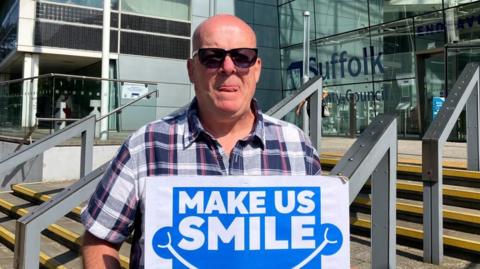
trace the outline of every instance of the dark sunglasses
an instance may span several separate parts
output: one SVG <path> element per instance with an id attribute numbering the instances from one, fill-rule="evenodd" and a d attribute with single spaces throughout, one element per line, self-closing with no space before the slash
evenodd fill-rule
<path id="1" fill-rule="evenodd" d="M 258 48 L 237 48 L 229 50 L 218 48 L 201 48 L 193 52 L 192 57 L 198 55 L 201 64 L 208 68 L 216 69 L 221 67 L 227 55 L 230 56 L 235 66 L 239 68 L 248 68 L 254 65 L 258 57 Z"/>

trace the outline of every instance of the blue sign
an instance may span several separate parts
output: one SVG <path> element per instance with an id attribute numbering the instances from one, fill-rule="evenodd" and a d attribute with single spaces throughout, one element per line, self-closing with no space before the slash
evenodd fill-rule
<path id="1" fill-rule="evenodd" d="M 249 184 L 245 185 L 248 179 L 239 180 L 237 186 L 232 186 L 231 179 L 215 180 L 216 185 L 221 181 L 231 182 L 226 186 L 214 186 L 207 181 L 205 186 L 170 186 L 162 191 L 157 182 L 154 197 L 147 186 L 146 227 L 146 249 L 154 253 L 146 254 L 146 265 L 152 265 L 156 268 L 321 268 L 324 263 L 323 257 L 338 255 L 335 260 L 336 268 L 349 268 L 349 251 L 348 210 L 348 186 L 337 178 L 333 178 L 346 194 L 341 196 L 330 188 L 324 191 L 322 186 L 315 184 L 297 186 L 293 184 L 274 186 L 256 186 Z M 331 192 L 330 202 L 331 210 L 329 216 L 338 215 L 332 219 L 324 217 L 324 196 Z M 346 213 L 339 213 L 339 205 L 344 205 Z M 157 204 L 159 208 L 153 207 L 151 203 Z M 333 201 L 340 199 L 344 201 Z"/>
<path id="2" fill-rule="evenodd" d="M 435 119 L 435 118 L 439 111 L 445 101 L 445 98 L 443 97 L 433 97 L 432 100 L 432 120 Z"/>

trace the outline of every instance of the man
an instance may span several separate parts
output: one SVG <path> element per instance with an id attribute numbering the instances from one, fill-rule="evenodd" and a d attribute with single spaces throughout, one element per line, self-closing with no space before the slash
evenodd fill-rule
<path id="1" fill-rule="evenodd" d="M 256 38 L 252 29 L 239 18 L 229 15 L 218 15 L 204 21 L 196 30 L 193 37 L 193 53 L 187 64 L 190 80 L 194 83 L 196 97 L 187 109 L 175 115 L 148 124 L 133 134 L 121 147 L 82 215 L 82 219 L 87 231 L 84 238 L 83 259 L 86 268 L 112 268 L 119 265 L 118 250 L 121 244 L 134 229 L 130 262 L 130 268 L 143 268 L 143 253 L 144 181 L 146 176 L 163 175 L 311 175 L 319 173 L 320 167 L 317 153 L 303 133 L 293 125 L 268 117 L 259 111 L 253 97 L 261 69 L 261 60 L 257 57 Z"/>

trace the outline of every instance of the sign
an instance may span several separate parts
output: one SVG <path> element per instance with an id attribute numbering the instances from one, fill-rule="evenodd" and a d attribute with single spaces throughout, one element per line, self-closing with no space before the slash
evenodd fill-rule
<path id="1" fill-rule="evenodd" d="M 144 84 L 132 83 L 124 83 L 121 88 L 122 88 L 122 98 L 125 99 L 135 99 L 139 97 L 148 93 L 148 86 Z"/>
<path id="2" fill-rule="evenodd" d="M 432 120 L 435 119 L 435 118 L 443 104 L 445 100 L 445 98 L 443 97 L 433 97 L 432 100 Z"/>
<path id="3" fill-rule="evenodd" d="M 314 176 L 231 176 L 226 177 L 171 176 L 146 178 L 145 187 L 145 268 L 152 268 L 296 268 L 349 268 L 350 262 L 348 184 L 336 177 Z"/>

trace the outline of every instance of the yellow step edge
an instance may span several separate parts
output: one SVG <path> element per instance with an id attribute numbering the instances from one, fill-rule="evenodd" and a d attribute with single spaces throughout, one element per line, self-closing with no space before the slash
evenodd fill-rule
<path id="1" fill-rule="evenodd" d="M 480 242 L 475 241 L 456 237 L 453 236 L 443 235 L 443 239 L 444 245 L 467 250 L 475 252 L 480 252 Z M 423 239 L 423 231 L 415 229 L 397 226 L 396 231 L 397 235 L 399 235 L 416 239 L 421 240 Z M 367 229 L 371 229 L 371 221 L 363 219 L 351 218 L 351 225 L 362 228 Z"/>
<path id="2" fill-rule="evenodd" d="M 466 169 L 467 167 L 467 162 L 465 161 L 460 161 L 444 160 L 443 163 L 443 167 L 454 169 Z M 344 156 L 345 153 L 335 152 L 321 152 L 320 156 L 322 160 L 324 159 L 335 160 L 337 161 Z M 422 161 L 420 156 L 417 157 L 419 158 L 399 157 L 398 159 L 398 163 L 405 164 L 416 165 L 421 166 Z"/>
<path id="3" fill-rule="evenodd" d="M 476 214 L 468 213 L 460 213 L 455 211 L 443 209 L 443 217 L 449 219 L 459 221 L 476 224 L 480 224 L 480 215 Z M 397 202 L 396 207 L 398 211 L 417 214 L 423 214 L 423 206 L 419 205 L 413 205 L 405 203 Z M 365 206 L 371 206 L 371 200 L 365 197 L 358 197 L 354 200 L 354 204 Z"/>
<path id="4" fill-rule="evenodd" d="M 36 199 L 37 200 L 45 202 L 51 199 L 52 197 L 48 195 L 39 193 L 29 188 L 22 184 L 16 184 L 11 186 L 12 190 L 15 192 L 17 192 Z M 80 215 L 82 208 L 77 206 L 71 211 L 75 214 Z"/>
<path id="5" fill-rule="evenodd" d="M 443 173 L 444 176 L 448 176 L 473 180 L 480 180 L 480 172 L 476 171 L 472 171 L 466 170 L 460 167 L 451 167 L 444 164 Z M 421 163 L 416 164 L 399 162 L 397 165 L 398 172 L 405 172 L 410 173 L 421 174 L 422 170 Z M 339 159 L 325 158 L 321 158 L 321 164 L 328 165 L 334 165 L 338 163 Z"/>
<path id="6" fill-rule="evenodd" d="M 40 252 L 39 257 L 40 264 L 45 267 L 51 269 L 49 268 L 63 269 L 67 269 L 67 268 L 53 258 L 49 256 L 42 252 Z M 15 244 L 15 235 L 6 229 L 4 227 L 0 226 L 0 237 L 1 237 L 8 242 L 13 245 Z"/>
<path id="7" fill-rule="evenodd" d="M 81 236 L 74 232 L 68 230 L 56 224 L 51 224 L 47 229 L 51 232 L 65 239 L 72 243 L 79 245 L 81 244 Z M 20 208 L 17 208 L 12 204 L 0 198 L 0 207 L 1 207 L 20 216 L 24 216 L 24 215 L 28 214 L 28 210 Z M 129 258 L 122 255 L 120 255 L 120 263 L 123 268 L 129 268 Z"/>

